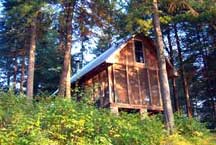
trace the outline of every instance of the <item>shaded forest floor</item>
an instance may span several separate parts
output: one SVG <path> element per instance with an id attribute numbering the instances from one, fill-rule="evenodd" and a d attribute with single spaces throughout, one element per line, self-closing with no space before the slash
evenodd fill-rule
<path id="1" fill-rule="evenodd" d="M 98 145 L 131 145 L 129 144 L 137 145 L 216 145 L 216 134 L 212 134 L 206 129 L 204 125 L 193 119 L 189 119 L 185 117 L 178 115 L 175 116 L 175 120 L 176 130 L 174 134 L 170 136 L 166 135 L 166 132 L 163 121 L 163 116 L 160 115 L 142 118 L 138 115 L 124 113 L 117 116 L 109 112 L 109 110 L 95 108 L 89 100 L 87 99 L 82 102 L 77 102 L 60 99 L 46 98 L 34 103 L 28 101 L 25 96 L 17 96 L 12 93 L 6 93 L 0 92 L 0 144 L 10 144 L 14 145 L 25 144 L 55 145 L 62 144 Z"/>

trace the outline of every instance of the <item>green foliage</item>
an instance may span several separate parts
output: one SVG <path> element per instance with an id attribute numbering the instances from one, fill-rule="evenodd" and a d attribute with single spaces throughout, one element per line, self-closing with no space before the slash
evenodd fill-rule
<path id="1" fill-rule="evenodd" d="M 208 138 L 209 134 L 209 130 L 206 129 L 205 124 L 202 124 L 195 119 L 190 119 L 181 115 L 177 114 L 175 116 L 176 129 L 179 135 L 183 136 L 195 144 L 199 145 L 202 140 L 203 139 Z"/>
<path id="2" fill-rule="evenodd" d="M 138 144 L 159 144 L 161 139 L 163 138 L 164 131 L 162 122 L 156 117 L 152 117 L 141 120 L 140 116 L 124 114 L 117 116 L 112 114 L 106 110 L 99 110 L 95 107 L 82 102 L 77 103 L 59 99 L 46 99 L 42 100 L 38 103 L 34 103 L 28 102 L 24 96 L 16 96 L 11 93 L 1 93 L 0 96 L 0 144 L 5 144 L 9 143 L 14 144 L 64 144 L 105 144 L 131 144 L 129 143 Z"/>
<path id="3" fill-rule="evenodd" d="M 202 133 L 203 138 L 208 133 L 206 129 L 195 120 L 189 120 L 181 116 L 177 116 L 176 119 L 177 130 L 176 134 L 167 138 L 163 123 L 159 117 L 160 116 L 154 116 L 142 118 L 138 115 L 122 113 L 121 115 L 117 116 L 104 109 L 98 109 L 93 106 L 83 102 L 77 102 L 60 99 L 48 98 L 44 99 L 39 102 L 32 103 L 27 100 L 25 96 L 15 96 L 12 92 L 4 93 L 0 92 L 0 144 L 23 144 L 21 145 L 34 144 L 46 145 L 49 144 L 62 144 L 99 145 L 110 145 L 108 144 L 125 145 L 129 144 L 138 145 L 152 145 L 167 144 L 167 139 L 175 144 L 181 142 L 192 142 L 191 138 L 195 136 L 202 141 L 204 140 L 195 132 Z"/>
<path id="4" fill-rule="evenodd" d="M 186 136 L 199 136 L 200 133 L 208 134 L 209 133 L 205 126 L 205 124 L 201 124 L 201 123 L 194 119 L 190 119 L 181 115 L 177 114 L 176 113 L 175 118 L 176 127 L 180 134 L 182 134 Z"/>

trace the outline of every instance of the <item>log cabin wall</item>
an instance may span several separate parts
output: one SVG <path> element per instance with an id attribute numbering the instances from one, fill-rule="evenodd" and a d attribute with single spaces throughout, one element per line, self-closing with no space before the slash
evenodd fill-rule
<path id="1" fill-rule="evenodd" d="M 110 93 L 114 94 L 114 98 L 113 96 L 114 103 L 119 103 L 137 105 L 145 105 L 154 107 L 155 106 L 162 106 L 161 99 L 159 82 L 158 71 L 158 64 L 156 54 L 157 53 L 153 51 L 151 43 L 146 39 L 142 37 L 135 37 L 129 41 L 125 47 L 119 53 L 114 56 L 116 60 L 111 69 L 113 73 L 109 73 L 110 80 L 112 80 L 113 86 L 113 90 L 111 86 Z M 142 48 L 144 58 L 143 62 L 137 62 L 135 54 L 135 41 L 141 42 L 143 47 Z"/>

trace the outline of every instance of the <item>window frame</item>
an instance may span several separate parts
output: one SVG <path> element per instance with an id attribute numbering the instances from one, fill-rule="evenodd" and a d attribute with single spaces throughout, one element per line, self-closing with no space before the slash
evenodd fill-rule
<path id="1" fill-rule="evenodd" d="M 133 42 L 133 46 L 134 58 L 134 62 L 138 64 L 145 64 L 146 63 L 145 56 L 145 52 L 144 48 L 145 48 L 142 40 L 138 39 L 134 39 Z M 135 43 L 136 41 L 141 42 L 142 46 L 143 60 L 143 62 L 138 62 L 136 58 L 136 48 Z"/>

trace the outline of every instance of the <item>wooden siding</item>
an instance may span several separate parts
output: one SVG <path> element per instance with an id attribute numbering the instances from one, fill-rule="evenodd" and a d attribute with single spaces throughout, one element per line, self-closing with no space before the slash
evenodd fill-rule
<path id="1" fill-rule="evenodd" d="M 142 105 L 157 106 L 161 106 L 160 90 L 158 74 L 158 64 L 156 54 L 157 53 L 151 50 L 149 42 L 143 39 L 139 39 L 135 38 L 135 39 L 128 42 L 128 43 L 125 48 L 124 48 L 115 56 L 116 62 L 113 66 L 114 78 L 114 84 L 115 88 L 114 93 L 117 101 L 114 103 L 120 103 L 132 105 Z M 134 44 L 134 40 L 136 40 L 142 41 L 144 47 L 143 47 L 145 63 L 139 63 L 135 61 Z"/>
<path id="2" fill-rule="evenodd" d="M 148 81 L 147 69 L 141 69 L 143 68 L 139 69 L 139 73 L 140 89 L 140 93 L 142 100 L 142 104 L 147 105 L 149 104 L 150 100 L 149 84 Z M 143 81 L 144 80 L 146 81 Z"/>
<path id="3" fill-rule="evenodd" d="M 137 67 L 129 67 L 128 71 L 129 75 L 129 79 L 130 91 L 129 97 L 131 101 L 129 102 L 132 104 L 141 104 L 140 100 L 139 97 L 140 99 L 139 93 L 140 95 L 139 90 L 139 86 L 140 88 L 139 84 L 138 75 L 136 68 Z"/>
<path id="4" fill-rule="evenodd" d="M 115 85 L 114 83 L 115 89 L 115 95 L 116 99 L 115 103 L 116 101 L 118 102 L 125 103 L 129 103 L 127 91 L 128 90 L 127 86 L 126 75 L 125 67 L 122 65 L 114 65 L 114 75 Z"/>
<path id="5" fill-rule="evenodd" d="M 160 97 L 159 99 L 160 95 L 159 90 L 158 78 L 157 74 L 157 70 L 149 70 L 150 78 L 151 92 L 151 96 L 152 94 L 151 99 L 152 97 L 151 102 L 152 105 L 160 106 Z"/>
<path id="6" fill-rule="evenodd" d="M 153 46 L 152 42 L 145 38 L 141 37 L 135 37 L 128 41 L 126 46 L 117 53 L 115 53 L 112 57 L 114 64 L 105 65 L 101 65 L 93 71 L 88 74 L 84 76 L 84 79 L 80 81 L 85 84 L 86 88 L 90 88 L 92 95 L 92 99 L 101 107 L 109 107 L 115 110 L 119 108 L 124 108 L 139 109 L 141 110 L 146 109 L 154 111 L 161 111 L 162 107 L 160 89 L 158 73 L 158 63 L 156 54 L 155 49 L 152 48 Z M 144 63 L 140 63 L 135 61 L 134 44 L 134 40 L 142 41 L 143 46 L 144 58 Z"/>
<path id="7" fill-rule="evenodd" d="M 103 106 L 107 106 L 110 102 L 109 95 L 109 90 L 108 75 L 108 71 L 109 70 L 105 69 L 96 74 L 90 78 L 84 81 L 85 87 L 85 91 L 89 91 L 87 92 L 92 96 L 92 100 L 96 102 L 97 105 L 103 107 Z"/>

